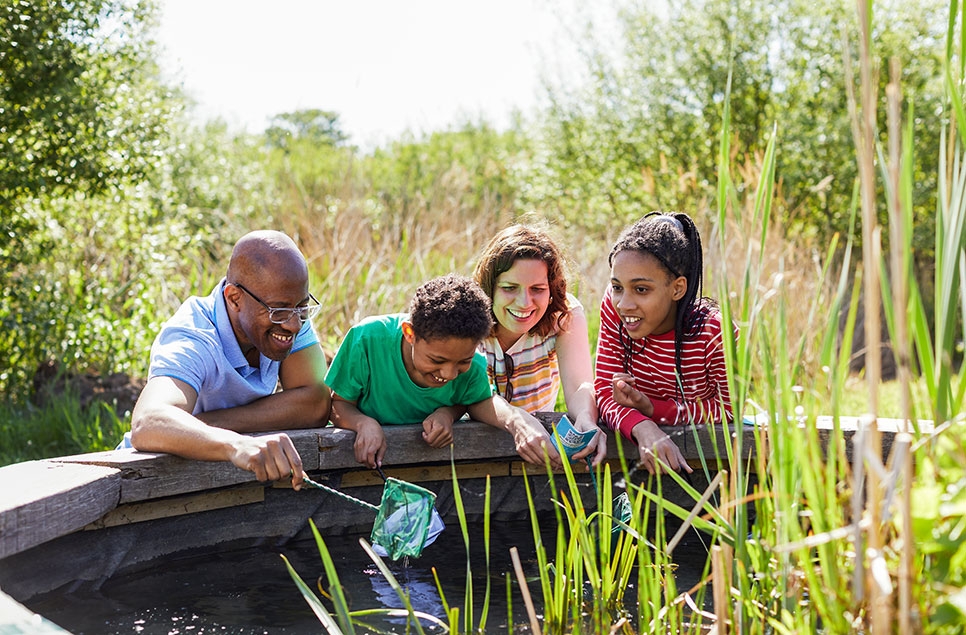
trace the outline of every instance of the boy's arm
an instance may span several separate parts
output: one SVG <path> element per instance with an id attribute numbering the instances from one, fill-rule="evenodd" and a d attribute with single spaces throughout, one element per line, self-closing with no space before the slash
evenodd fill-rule
<path id="1" fill-rule="evenodd" d="M 282 390 L 242 406 L 226 409 L 209 411 L 199 415 L 199 419 L 212 426 L 244 433 L 326 426 L 328 422 L 331 402 L 331 392 L 324 382 L 326 367 L 324 354 L 319 344 L 315 343 L 290 355 L 282 361 L 279 371 Z"/>
<path id="2" fill-rule="evenodd" d="M 515 443 L 515 449 L 522 459 L 531 464 L 541 466 L 545 465 L 545 456 L 549 456 L 551 463 L 554 467 L 561 467 L 560 457 L 552 442 L 551 437 L 540 421 L 528 413 L 507 403 L 502 397 L 496 395 L 468 406 L 470 418 L 507 431 L 512 435 Z"/>
<path id="3" fill-rule="evenodd" d="M 356 402 L 344 399 L 337 394 L 333 393 L 332 399 L 331 420 L 334 426 L 354 431 L 356 435 L 354 446 L 355 457 L 358 462 L 372 468 L 381 467 L 387 445 L 381 424 L 377 420 L 362 413 L 358 408 Z"/>

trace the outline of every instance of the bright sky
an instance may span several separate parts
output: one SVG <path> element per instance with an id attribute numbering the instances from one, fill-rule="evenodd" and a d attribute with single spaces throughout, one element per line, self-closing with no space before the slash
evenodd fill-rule
<path id="1" fill-rule="evenodd" d="M 526 113 L 541 100 L 540 72 L 559 63 L 560 25 L 548 0 L 488 0 L 484 3 L 458 0 L 161 0 L 162 18 L 159 40 L 164 50 L 163 67 L 198 102 L 200 118 L 221 117 L 231 125 L 259 132 L 273 115 L 300 109 L 316 108 L 338 112 L 344 129 L 356 145 L 372 145 L 410 129 L 417 133 L 436 129 L 484 114 L 487 120 L 501 127 L 515 107 Z"/>

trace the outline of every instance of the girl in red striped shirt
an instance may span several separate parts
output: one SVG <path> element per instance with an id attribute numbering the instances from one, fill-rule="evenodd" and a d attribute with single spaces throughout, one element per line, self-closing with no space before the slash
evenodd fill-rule
<path id="1" fill-rule="evenodd" d="M 655 457 L 668 468 L 692 472 L 676 444 L 657 425 L 681 425 L 691 422 L 717 422 L 732 417 L 722 343 L 722 316 L 715 302 L 701 296 L 703 259 L 700 237 L 690 217 L 682 213 L 669 214 L 653 212 L 625 230 L 614 245 L 609 258 L 612 278 L 601 304 L 601 321 L 596 360 L 595 390 L 601 417 L 607 425 L 638 445 L 643 466 L 652 474 L 659 470 Z"/>

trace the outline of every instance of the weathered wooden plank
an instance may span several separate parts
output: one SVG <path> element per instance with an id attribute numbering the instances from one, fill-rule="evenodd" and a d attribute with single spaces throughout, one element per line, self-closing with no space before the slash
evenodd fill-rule
<path id="1" fill-rule="evenodd" d="M 129 503 L 254 482 L 254 475 L 225 462 L 200 462 L 164 454 L 121 450 L 58 458 L 57 461 L 104 466 L 120 470 L 122 477 L 121 503 Z M 385 466 L 435 462 L 448 463 L 452 456 L 458 461 L 516 456 L 512 437 L 504 431 L 477 422 L 461 421 L 454 426 L 454 446 L 437 449 L 428 447 L 421 437 L 422 427 L 418 425 L 388 426 L 384 428 L 388 447 L 384 460 Z M 353 447 L 354 432 L 328 427 L 287 431 L 301 457 L 306 471 L 359 469 L 360 465 L 355 459 Z"/>
<path id="2" fill-rule="evenodd" d="M 30 461 L 0 468 L 0 559 L 76 530 L 97 519 L 117 506 L 120 489 L 120 475 L 116 469 L 97 466 L 64 464 L 52 461 Z"/>
<path id="3" fill-rule="evenodd" d="M 120 503 L 124 504 L 249 483 L 257 483 L 254 475 L 227 462 L 209 462 L 195 461 L 160 453 L 139 452 L 129 449 L 61 457 L 58 461 L 111 467 L 120 471 L 122 478 Z M 319 429 L 287 431 L 300 455 L 306 470 L 317 470 L 319 466 Z M 344 438 L 335 443 L 346 457 L 352 457 L 351 432 L 339 430 Z M 352 458 L 352 465 L 358 465 Z"/>
<path id="4" fill-rule="evenodd" d="M 108 513 L 96 521 L 85 526 L 84 530 L 94 530 L 114 526 L 164 518 L 256 503 L 264 500 L 265 487 L 254 485 L 190 495 L 179 496 L 152 501 L 122 505 Z"/>
<path id="5" fill-rule="evenodd" d="M 416 467 L 391 467 L 385 470 L 386 476 L 413 483 L 418 483 L 436 481 L 448 481 L 452 479 L 452 465 L 428 465 Z M 484 463 L 457 463 L 455 466 L 457 477 L 460 481 L 468 479 L 503 476 L 510 476 L 510 461 L 493 461 Z M 341 476 L 341 487 L 381 486 L 383 482 L 381 477 L 377 472 L 370 470 L 348 472 Z M 279 486 L 289 487 L 288 483 Z"/>

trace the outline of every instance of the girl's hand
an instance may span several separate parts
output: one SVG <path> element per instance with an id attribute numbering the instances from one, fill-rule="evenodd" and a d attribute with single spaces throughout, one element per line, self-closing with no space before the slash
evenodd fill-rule
<path id="1" fill-rule="evenodd" d="M 690 474 L 693 470 L 687 463 L 677 445 L 651 421 L 643 421 L 633 428 L 632 435 L 637 442 L 639 449 L 641 463 L 650 474 L 660 474 L 661 463 L 674 470 L 682 469 Z"/>
<path id="2" fill-rule="evenodd" d="M 615 402 L 622 406 L 636 409 L 646 416 L 653 416 L 653 406 L 649 398 L 636 388 L 636 381 L 632 375 L 624 373 L 615 373 L 612 378 L 613 397 Z"/>

